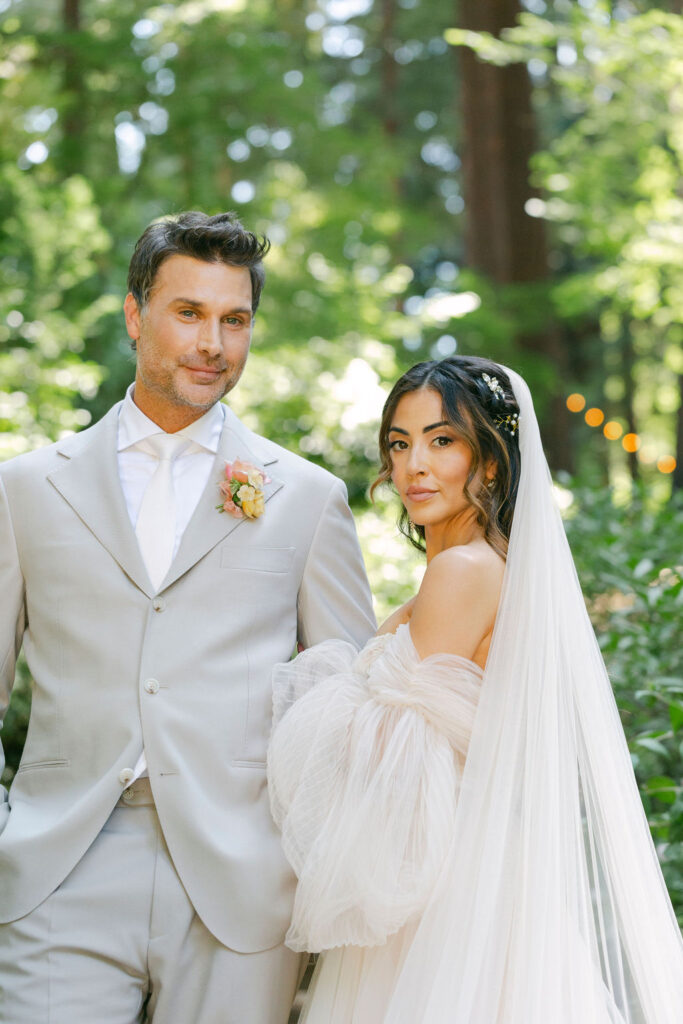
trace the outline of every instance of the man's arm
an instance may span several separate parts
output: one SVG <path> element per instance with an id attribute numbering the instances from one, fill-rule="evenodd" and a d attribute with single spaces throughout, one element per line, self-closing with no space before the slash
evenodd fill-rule
<path id="1" fill-rule="evenodd" d="M 4 484 L 0 475 L 0 729 L 6 712 L 14 682 L 16 661 L 23 637 L 25 624 L 24 582 L 20 566 L 14 531 Z M 0 833 L 4 829 L 9 812 L 7 790 L 0 786 Z M 5 763 L 4 752 L 0 742 L 0 774 L 4 769 Z"/>
<path id="2" fill-rule="evenodd" d="M 298 608 L 298 637 L 304 648 L 330 638 L 348 640 L 360 649 L 376 631 L 376 622 L 372 607 L 372 600 L 352 514 L 348 505 L 345 485 L 340 481 L 335 481 L 320 519 L 308 556 L 299 593 Z"/>

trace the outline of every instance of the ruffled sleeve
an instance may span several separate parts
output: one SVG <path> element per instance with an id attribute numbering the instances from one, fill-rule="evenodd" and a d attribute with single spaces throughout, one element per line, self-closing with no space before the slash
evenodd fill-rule
<path id="1" fill-rule="evenodd" d="M 268 756 L 268 773 L 272 812 L 281 830 L 285 853 L 299 879 L 292 921 L 286 940 L 291 949 L 317 951 L 343 945 L 378 946 L 425 906 L 450 844 L 461 775 L 475 714 L 482 673 L 472 662 L 452 655 L 435 655 L 421 661 L 412 643 L 408 626 L 403 624 L 394 635 L 377 636 L 359 653 L 342 641 L 327 641 L 304 652 L 288 664 L 277 666 L 274 676 L 274 726 Z"/>

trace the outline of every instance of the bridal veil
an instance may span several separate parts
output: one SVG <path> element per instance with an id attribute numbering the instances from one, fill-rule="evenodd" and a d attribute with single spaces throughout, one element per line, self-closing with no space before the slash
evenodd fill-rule
<path id="1" fill-rule="evenodd" d="M 502 595 L 462 782 L 450 850 L 435 891 L 408 952 L 385 1022 L 395 1024 L 677 1024 L 683 1022 L 683 944 L 665 887 L 639 795 L 612 691 L 588 615 L 552 490 L 530 392 L 518 374 L 508 371 L 520 412 L 521 475 Z"/>

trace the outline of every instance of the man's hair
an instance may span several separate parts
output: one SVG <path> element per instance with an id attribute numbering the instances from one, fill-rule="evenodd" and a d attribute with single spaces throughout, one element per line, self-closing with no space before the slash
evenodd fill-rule
<path id="1" fill-rule="evenodd" d="M 150 296 L 159 268 L 165 260 L 174 255 L 183 255 L 207 262 L 247 268 L 250 274 L 252 291 L 252 313 L 257 309 L 265 279 L 265 272 L 262 262 L 271 245 L 266 237 L 259 238 L 245 229 L 234 214 L 230 212 L 209 216 L 199 211 L 189 211 L 150 224 L 138 240 L 129 266 L 128 287 L 140 308 L 145 306 Z"/>

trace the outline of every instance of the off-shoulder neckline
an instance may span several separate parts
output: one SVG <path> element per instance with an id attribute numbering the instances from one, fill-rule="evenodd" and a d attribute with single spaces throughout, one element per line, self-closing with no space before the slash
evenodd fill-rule
<path id="1" fill-rule="evenodd" d="M 389 637 L 405 637 L 406 642 L 410 647 L 415 658 L 420 664 L 426 664 L 436 660 L 442 661 L 445 659 L 455 661 L 461 666 L 466 666 L 469 671 L 471 671 L 479 677 L 483 678 L 485 670 L 475 662 L 463 656 L 447 652 L 431 654 L 424 658 L 421 658 L 413 641 L 409 626 L 409 623 L 400 623 L 394 633 L 384 634 Z"/>

